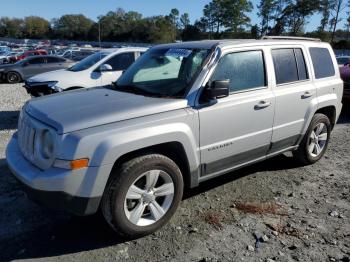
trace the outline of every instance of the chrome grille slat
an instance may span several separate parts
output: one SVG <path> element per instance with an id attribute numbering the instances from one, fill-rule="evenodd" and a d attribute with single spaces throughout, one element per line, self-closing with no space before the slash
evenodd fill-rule
<path id="1" fill-rule="evenodd" d="M 24 114 L 23 115 L 22 117 L 19 121 L 18 128 L 18 143 L 21 151 L 25 158 L 26 158 L 32 162 L 34 161 L 34 142 L 36 130 L 35 129 L 31 123 L 29 117 Z"/>

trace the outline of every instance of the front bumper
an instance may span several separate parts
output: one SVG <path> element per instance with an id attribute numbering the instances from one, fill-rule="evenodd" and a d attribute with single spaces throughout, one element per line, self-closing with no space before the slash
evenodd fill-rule
<path id="1" fill-rule="evenodd" d="M 53 94 L 58 92 L 54 90 L 49 87 L 48 86 L 47 84 L 43 83 L 33 83 L 25 82 L 24 86 L 22 86 L 26 89 L 27 93 L 35 97 L 38 97 Z"/>
<path id="2" fill-rule="evenodd" d="M 67 211 L 74 214 L 81 215 L 87 215 L 94 214 L 98 209 L 103 192 L 104 184 L 98 182 L 98 175 L 107 171 L 110 167 L 106 166 L 98 167 L 91 167 L 72 171 L 53 167 L 43 171 L 31 164 L 28 160 L 24 158 L 18 146 L 17 139 L 17 134 L 15 134 L 8 145 L 6 151 L 6 159 L 9 167 L 15 178 L 23 184 L 29 198 L 35 201 L 54 209 Z"/>

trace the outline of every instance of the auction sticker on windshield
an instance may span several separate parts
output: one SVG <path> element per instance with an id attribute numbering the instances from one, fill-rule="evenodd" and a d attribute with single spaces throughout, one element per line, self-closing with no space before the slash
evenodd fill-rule
<path id="1" fill-rule="evenodd" d="M 179 57 L 183 57 L 187 58 L 192 52 L 192 50 L 184 49 L 169 49 L 166 53 L 165 55 L 168 56 Z"/>

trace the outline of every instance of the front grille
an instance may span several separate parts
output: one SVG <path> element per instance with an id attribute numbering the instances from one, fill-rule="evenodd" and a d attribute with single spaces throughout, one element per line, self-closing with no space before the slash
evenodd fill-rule
<path id="1" fill-rule="evenodd" d="M 19 119 L 18 128 L 18 141 L 20 149 L 22 153 L 30 162 L 34 162 L 34 154 L 36 129 L 33 126 L 29 117 L 23 112 L 20 117 Z"/>

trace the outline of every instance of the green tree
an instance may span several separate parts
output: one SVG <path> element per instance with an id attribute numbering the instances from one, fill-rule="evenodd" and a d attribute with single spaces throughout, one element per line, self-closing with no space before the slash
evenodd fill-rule
<path id="1" fill-rule="evenodd" d="M 276 35 L 280 35 L 286 32 L 292 35 L 303 35 L 305 27 L 308 22 L 308 18 L 314 13 L 319 10 L 319 1 L 311 0 L 280 0 L 277 4 L 275 11 L 275 25 L 273 29 L 272 28 L 272 33 Z"/>
<path id="2" fill-rule="evenodd" d="M 177 35 L 179 24 L 179 10 L 175 8 L 173 9 L 171 9 L 171 11 L 168 17 L 169 17 L 170 20 L 172 24 L 173 30 L 172 29 L 173 35 L 173 39 L 175 40 Z"/>
<path id="3" fill-rule="evenodd" d="M 329 23 L 331 8 L 330 1 L 328 0 L 321 0 L 320 3 L 320 12 L 322 15 L 322 17 L 320 23 L 319 30 L 320 32 L 324 32 Z"/>
<path id="4" fill-rule="evenodd" d="M 37 16 L 29 16 L 24 19 L 24 25 L 23 32 L 25 36 L 25 37 L 30 38 L 38 38 L 38 39 L 47 37 L 50 31 L 50 25 L 49 21 Z"/>
<path id="5" fill-rule="evenodd" d="M 261 0 L 257 7 L 258 9 L 258 15 L 261 19 L 261 35 L 267 35 L 270 27 L 270 23 L 273 18 L 274 13 L 277 6 L 277 1 L 275 0 Z"/>
<path id="6" fill-rule="evenodd" d="M 186 29 L 190 24 L 189 14 L 187 13 L 185 13 L 181 15 L 180 20 L 180 24 L 183 29 Z"/>
<path id="7" fill-rule="evenodd" d="M 60 38 L 67 39 L 75 39 L 73 40 L 81 39 L 85 40 L 88 36 L 92 26 L 94 23 L 93 21 L 85 17 L 84 15 L 80 14 L 72 14 L 68 15 L 64 15 L 58 19 L 54 21 L 54 23 L 53 28 L 55 32 Z"/>
<path id="8" fill-rule="evenodd" d="M 249 26 L 250 22 L 250 18 L 245 13 L 253 11 L 253 5 L 251 1 L 245 0 L 221 0 L 218 1 L 220 12 L 222 16 L 222 25 L 229 31 L 236 33 L 243 29 L 244 27 Z"/>
<path id="9" fill-rule="evenodd" d="M 24 23 L 23 19 L 13 18 L 5 17 L 1 17 L 0 20 L 0 36 L 6 37 L 17 38 L 22 38 L 23 36 L 23 31 Z"/>
<path id="10" fill-rule="evenodd" d="M 339 22 L 341 22 L 342 18 L 341 16 L 340 16 L 343 10 L 347 7 L 347 2 L 346 4 L 345 0 L 332 0 L 330 1 L 331 11 L 331 16 L 330 23 L 332 35 L 331 37 L 331 41 L 333 44 L 335 36 L 335 35 Z"/>

